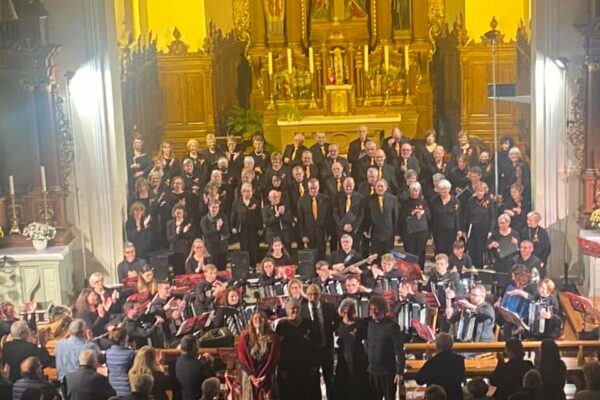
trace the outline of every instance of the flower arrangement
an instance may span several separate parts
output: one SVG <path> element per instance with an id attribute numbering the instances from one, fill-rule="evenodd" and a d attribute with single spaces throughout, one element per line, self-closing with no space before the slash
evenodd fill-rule
<path id="1" fill-rule="evenodd" d="M 56 228 L 46 224 L 36 222 L 32 222 L 24 228 L 22 235 L 31 240 L 46 240 L 46 241 L 54 239 L 56 235 Z"/>
<path id="2" fill-rule="evenodd" d="M 589 220 L 591 228 L 595 229 L 596 230 L 600 230 L 600 208 L 597 208 L 599 209 L 594 210 L 591 215 Z"/>

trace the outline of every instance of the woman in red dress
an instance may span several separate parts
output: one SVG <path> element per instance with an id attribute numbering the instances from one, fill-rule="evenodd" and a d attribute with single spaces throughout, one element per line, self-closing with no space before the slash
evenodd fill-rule
<path id="1" fill-rule="evenodd" d="M 250 323 L 247 328 L 240 337 L 238 348 L 238 358 L 242 369 L 245 373 L 244 380 L 247 385 L 242 385 L 245 394 L 252 393 L 252 400 L 270 400 L 274 399 L 274 392 L 273 387 L 275 380 L 274 376 L 280 353 L 280 338 L 274 333 L 265 317 L 259 312 L 254 312 L 250 319 Z M 249 387 L 248 391 L 244 390 L 244 386 Z"/>

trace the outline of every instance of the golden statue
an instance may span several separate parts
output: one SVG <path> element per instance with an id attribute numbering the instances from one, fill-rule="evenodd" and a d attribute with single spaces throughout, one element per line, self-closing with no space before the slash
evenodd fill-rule
<path id="1" fill-rule="evenodd" d="M 344 59 L 341 47 L 336 47 L 332 52 L 332 59 L 333 71 L 335 78 L 336 84 L 343 84 L 345 80 L 345 76 Z"/>
<path id="2" fill-rule="evenodd" d="M 285 7 L 284 0 L 264 0 L 265 13 L 267 24 L 267 32 L 270 34 L 283 35 L 284 32 L 283 25 L 285 13 Z"/>

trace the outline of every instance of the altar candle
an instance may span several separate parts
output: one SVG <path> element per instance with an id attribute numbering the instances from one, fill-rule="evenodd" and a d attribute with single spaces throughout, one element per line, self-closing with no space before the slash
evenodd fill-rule
<path id="1" fill-rule="evenodd" d="M 308 50 L 309 60 L 309 70 L 310 74 L 313 74 L 314 72 L 314 59 L 313 48 L 311 47 L 310 46 Z"/>
<path id="2" fill-rule="evenodd" d="M 405 69 L 408 73 L 409 69 L 409 46 L 407 45 L 405 45 L 404 52 L 404 56 L 405 60 L 404 61 L 405 65 Z"/>
<path id="3" fill-rule="evenodd" d="M 287 51 L 287 65 L 288 73 L 291 74 L 292 74 L 293 70 L 292 59 L 292 52 L 291 48 L 288 48 Z"/>
<path id="4" fill-rule="evenodd" d="M 14 196 L 15 193 L 14 188 L 14 179 L 12 175 L 10 175 L 9 178 L 9 194 L 12 196 Z"/>
<path id="5" fill-rule="evenodd" d="M 364 55 L 364 71 L 367 72 L 368 72 L 369 68 L 369 46 L 365 44 L 363 53 Z"/>
<path id="6" fill-rule="evenodd" d="M 269 75 L 273 75 L 273 57 L 272 52 L 269 51 L 268 54 L 268 73 Z"/>
<path id="7" fill-rule="evenodd" d="M 47 192 L 46 179 L 45 171 L 45 167 L 43 166 L 42 165 L 40 169 L 41 171 L 41 176 L 42 192 Z"/>
<path id="8" fill-rule="evenodd" d="M 384 47 L 384 67 L 386 71 L 389 69 L 389 48 L 386 44 Z"/>

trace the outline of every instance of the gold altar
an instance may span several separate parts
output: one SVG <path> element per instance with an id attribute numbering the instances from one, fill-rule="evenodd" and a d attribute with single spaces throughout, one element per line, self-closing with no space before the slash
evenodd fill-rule
<path id="1" fill-rule="evenodd" d="M 300 132 L 306 135 L 309 143 L 316 130 L 332 133 L 329 140 L 340 144 L 343 152 L 360 124 L 368 124 L 374 139 L 389 134 L 391 128 L 398 126 L 409 136 L 418 136 L 431 127 L 433 120 L 433 94 L 430 76 L 430 66 L 434 50 L 434 43 L 444 16 L 436 13 L 438 0 L 325 0 L 313 1 L 266 0 L 249 2 L 248 29 L 249 40 L 248 55 L 252 72 L 251 107 L 264 112 L 263 127 L 267 140 L 276 145 L 289 143 L 294 133 Z"/>

